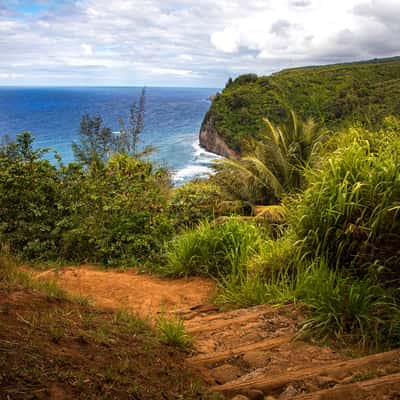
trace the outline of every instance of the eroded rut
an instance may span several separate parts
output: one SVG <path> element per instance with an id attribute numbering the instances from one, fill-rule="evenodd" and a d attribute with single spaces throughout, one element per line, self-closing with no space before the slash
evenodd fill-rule
<path id="1" fill-rule="evenodd" d="M 292 305 L 280 307 L 261 306 L 225 312 L 221 312 L 209 302 L 215 288 L 213 283 L 204 279 L 168 280 L 132 273 L 105 272 L 86 267 L 65 269 L 56 273 L 48 271 L 41 276 L 53 276 L 62 288 L 76 295 L 85 295 L 98 306 L 129 309 L 143 316 L 163 312 L 177 312 L 185 321 L 185 327 L 195 340 L 196 352 L 187 358 L 188 365 L 198 370 L 214 391 L 218 392 L 227 399 L 246 399 L 341 400 L 400 400 L 400 350 L 353 358 L 347 357 L 327 347 L 323 347 L 296 339 L 302 320 L 301 313 Z"/>

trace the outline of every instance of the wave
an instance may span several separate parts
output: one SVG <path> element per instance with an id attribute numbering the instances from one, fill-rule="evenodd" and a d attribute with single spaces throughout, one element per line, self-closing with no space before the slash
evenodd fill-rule
<path id="1" fill-rule="evenodd" d="M 192 151 L 193 155 L 191 160 L 189 164 L 182 168 L 176 171 L 173 177 L 174 182 L 179 185 L 184 183 L 195 178 L 204 178 L 214 173 L 214 171 L 211 167 L 214 160 L 224 158 L 213 153 L 207 151 L 201 147 L 198 138 L 192 143 Z"/>

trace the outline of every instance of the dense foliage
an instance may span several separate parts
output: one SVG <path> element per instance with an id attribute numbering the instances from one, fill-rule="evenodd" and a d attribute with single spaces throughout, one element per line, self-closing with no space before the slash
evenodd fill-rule
<path id="1" fill-rule="evenodd" d="M 371 272 L 381 275 L 397 285 L 399 281 L 400 259 L 398 248 L 400 241 L 400 137 L 399 132 L 382 131 L 372 135 L 360 128 L 352 128 L 343 139 L 344 143 L 338 149 L 321 161 L 320 167 L 307 173 L 309 185 L 306 191 L 300 196 L 294 225 L 298 235 L 303 241 L 303 250 L 314 257 L 327 259 L 329 265 L 341 268 L 355 268 L 358 276 Z"/>
<path id="2" fill-rule="evenodd" d="M 212 220 L 218 212 L 221 200 L 222 200 L 222 195 L 218 186 L 202 179 L 199 180 L 191 181 L 173 190 L 169 204 L 169 208 L 168 212 L 173 216 L 176 221 L 176 227 L 182 228 L 194 226 L 203 220 Z"/>
<path id="3" fill-rule="evenodd" d="M 316 336 L 336 335 L 339 339 L 354 340 L 361 344 L 379 346 L 400 344 L 400 301 L 398 292 L 400 260 L 398 248 L 400 236 L 400 124 L 398 119 L 391 117 L 384 120 L 380 131 L 370 132 L 358 124 L 319 144 L 312 164 L 295 160 L 301 168 L 297 169 L 302 185 L 298 185 L 296 194 L 285 188 L 290 197 L 283 198 L 287 211 L 286 223 L 275 229 L 274 238 L 250 225 L 248 229 L 256 229 L 258 235 L 250 237 L 247 230 L 236 228 L 249 223 L 248 217 L 230 220 L 224 225 L 202 225 L 177 237 L 169 246 L 167 271 L 177 274 L 211 274 L 219 279 L 220 291 L 216 301 L 244 306 L 266 303 L 300 302 L 306 305 L 309 312 L 303 331 Z M 227 164 L 244 174 L 247 158 Z M 264 159 L 258 170 L 259 174 L 271 165 L 271 160 Z M 254 188 L 267 189 L 263 181 L 253 179 Z M 227 184 L 228 193 L 232 181 L 225 177 L 220 182 L 221 187 Z M 245 175 L 237 179 L 236 188 L 242 186 Z M 290 152 L 281 154 L 290 166 Z M 266 211 L 281 207 L 280 205 L 262 207 Z M 273 187 L 269 188 L 270 197 L 274 195 Z M 265 143 L 255 150 L 261 151 Z M 264 173 L 269 180 L 271 174 Z M 241 260 L 232 264 L 231 260 Z"/>
<path id="4" fill-rule="evenodd" d="M 0 160 L 0 243 L 10 248 L 11 252 L 29 260 L 53 260 L 62 259 L 79 262 L 84 260 L 106 264 L 126 264 L 144 260 L 148 257 L 155 255 L 172 231 L 172 225 L 166 212 L 169 186 L 169 173 L 163 169 L 154 167 L 150 162 L 124 154 L 116 154 L 107 159 L 102 159 L 95 156 L 92 160 L 85 158 L 86 167 L 82 164 L 74 163 L 57 167 L 42 158 L 42 152 L 32 150 L 32 137 L 27 133 L 17 136 L 17 142 L 3 149 Z"/>
<path id="5" fill-rule="evenodd" d="M 257 226 L 233 219 L 229 219 L 228 221 L 222 224 L 211 224 L 207 222 L 202 223 L 195 229 L 189 230 L 176 237 L 171 243 L 167 251 L 167 265 L 162 269 L 166 273 L 176 275 L 202 275 L 220 278 L 244 267 L 250 258 L 259 251 L 263 243 L 262 232 Z"/>
<path id="6" fill-rule="evenodd" d="M 266 119 L 264 130 L 260 133 L 259 140 L 251 139 L 247 141 L 245 153 L 239 160 L 227 159 L 222 159 L 215 165 L 216 173 L 212 179 L 229 198 L 246 201 L 252 204 L 275 204 L 280 201 L 285 194 L 301 188 L 304 182 L 303 171 L 311 162 L 324 138 L 324 129 L 314 123 L 311 119 L 307 121 L 300 121 L 292 110 L 288 123 L 281 126 L 276 126 Z"/>
<path id="7" fill-rule="evenodd" d="M 205 118 L 205 122 L 210 119 L 216 130 L 234 150 L 242 150 L 243 141 L 256 136 L 264 129 L 263 119 L 268 118 L 273 124 L 283 124 L 289 117 L 287 109 L 293 109 L 303 120 L 311 117 L 318 123 L 322 122 L 329 128 L 338 129 L 356 121 L 363 122 L 374 128 L 379 127 L 386 115 L 400 115 L 400 58 L 391 59 L 359 63 L 290 69 L 269 76 L 259 77 L 253 74 L 241 76 L 227 84 L 226 88 L 214 98 L 210 111 Z"/>

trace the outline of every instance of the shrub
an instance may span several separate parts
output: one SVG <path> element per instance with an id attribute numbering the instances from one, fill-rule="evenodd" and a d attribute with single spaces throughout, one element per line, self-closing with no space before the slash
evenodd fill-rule
<path id="1" fill-rule="evenodd" d="M 201 179 L 196 181 L 189 182 L 173 190 L 168 209 L 171 216 L 175 221 L 175 227 L 192 227 L 204 219 L 211 220 L 214 216 L 219 203 L 221 200 L 221 195 L 217 186 Z"/>
<path id="2" fill-rule="evenodd" d="M 155 167 L 148 161 L 125 154 L 115 154 L 100 168 L 86 168 L 76 163 L 57 167 L 42 159 L 43 151 L 33 151 L 31 135 L 25 134 L 18 136 L 16 144 L 0 151 L 0 245 L 6 245 L 12 253 L 30 261 L 47 261 L 61 259 L 77 262 L 85 261 L 100 262 L 107 265 L 136 263 L 153 256 L 159 251 L 172 232 L 172 224 L 166 211 L 170 184 L 168 171 Z"/>
<path id="3" fill-rule="evenodd" d="M 107 265 L 136 263 L 144 260 L 157 252 L 172 232 L 172 226 L 166 213 L 169 178 L 167 171 L 154 168 L 150 162 L 132 158 L 130 156 L 117 154 L 111 157 L 103 171 L 93 174 L 89 170 L 77 184 L 71 183 L 69 198 L 73 198 L 68 208 L 68 213 L 63 225 L 68 226 L 63 235 L 63 256 L 68 259 L 75 257 L 86 258 L 92 261 L 99 261 Z M 82 251 L 78 256 L 77 250 Z"/>
<path id="4" fill-rule="evenodd" d="M 0 152 L 0 244 L 7 245 L 12 253 L 19 254 L 28 259 L 43 259 L 56 256 L 59 237 L 57 222 L 60 218 L 61 214 L 57 206 L 60 199 L 59 183 L 60 179 L 57 169 L 46 160 L 41 159 L 43 152 L 33 150 L 32 145 L 33 139 L 28 132 L 17 136 L 17 140 L 13 147 L 13 153 Z"/>

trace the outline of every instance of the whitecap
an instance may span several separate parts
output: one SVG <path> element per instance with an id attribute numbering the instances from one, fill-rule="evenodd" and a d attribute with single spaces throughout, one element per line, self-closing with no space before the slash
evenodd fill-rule
<path id="1" fill-rule="evenodd" d="M 202 178 L 206 177 L 214 171 L 211 168 L 204 165 L 196 165 L 192 164 L 194 165 L 189 165 L 177 171 L 173 176 L 173 180 L 177 183 L 182 183 L 197 177 Z"/>
<path id="2" fill-rule="evenodd" d="M 204 178 L 215 172 L 211 167 L 214 160 L 224 158 L 220 156 L 210 152 L 201 147 L 197 136 L 196 138 L 192 143 L 193 152 L 193 156 L 190 162 L 184 167 L 180 169 L 173 175 L 173 179 L 177 184 L 181 184 L 195 178 Z"/>

